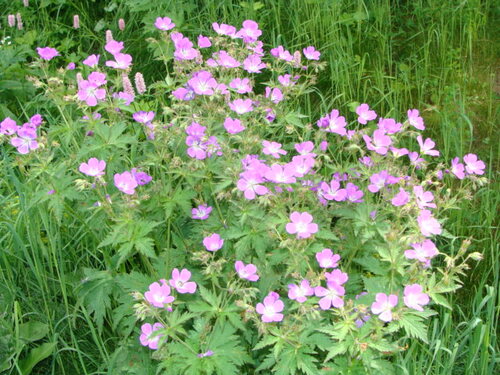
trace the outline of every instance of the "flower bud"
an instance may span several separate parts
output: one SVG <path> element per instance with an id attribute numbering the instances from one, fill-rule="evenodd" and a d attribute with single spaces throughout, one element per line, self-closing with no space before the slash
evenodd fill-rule
<path id="1" fill-rule="evenodd" d="M 144 94 L 142 93 L 146 92 L 146 87 L 143 75 L 139 72 L 138 71 L 135 75 L 135 85 L 136 89 L 139 94 Z"/>
<path id="2" fill-rule="evenodd" d="M 113 40 L 114 40 L 113 37 L 111 30 L 106 30 L 105 37 L 106 43 L 108 43 Z"/>
<path id="3" fill-rule="evenodd" d="M 24 7 L 29 7 L 29 0 L 23 0 L 23 3 Z"/>
<path id="4" fill-rule="evenodd" d="M 132 96 L 135 96 L 135 93 L 131 82 L 127 74 L 123 72 L 122 77 L 122 83 L 124 92 Z"/>
<path id="5" fill-rule="evenodd" d="M 18 30 L 22 30 L 23 28 L 23 23 L 22 18 L 20 13 L 17 13 L 16 16 L 17 22 L 17 26 Z"/>
<path id="6" fill-rule="evenodd" d="M 125 22 L 123 18 L 121 18 L 118 20 L 118 24 L 119 30 L 124 31 L 125 27 Z"/>
<path id="7" fill-rule="evenodd" d="M 80 27 L 79 15 L 74 15 L 73 18 L 73 28 L 75 29 L 79 29 Z"/>
<path id="8" fill-rule="evenodd" d="M 9 27 L 14 27 L 16 22 L 15 17 L 15 15 L 11 14 L 9 15 L 8 16 L 8 23 Z"/>

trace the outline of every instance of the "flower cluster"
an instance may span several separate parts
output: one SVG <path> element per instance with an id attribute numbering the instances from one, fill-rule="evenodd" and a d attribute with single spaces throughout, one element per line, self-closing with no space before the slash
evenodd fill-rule
<path id="1" fill-rule="evenodd" d="M 37 114 L 32 116 L 29 121 L 21 126 L 17 125 L 16 121 L 8 117 L 0 122 L 0 139 L 4 138 L 8 139 L 11 145 L 15 147 L 20 154 L 28 154 L 30 151 L 38 149 L 40 145 L 37 139 L 38 137 L 37 132 L 43 121 L 41 114 Z"/>

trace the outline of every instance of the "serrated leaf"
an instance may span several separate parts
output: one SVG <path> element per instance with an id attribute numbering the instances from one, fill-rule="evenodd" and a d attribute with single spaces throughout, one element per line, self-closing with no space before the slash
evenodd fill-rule
<path id="1" fill-rule="evenodd" d="M 402 315 L 398 321 L 398 325 L 404 329 L 406 333 L 409 337 L 417 338 L 421 340 L 426 343 L 428 343 L 427 332 L 427 327 L 423 321 L 423 318 L 416 315 L 409 313 L 405 313 L 407 314 Z"/>

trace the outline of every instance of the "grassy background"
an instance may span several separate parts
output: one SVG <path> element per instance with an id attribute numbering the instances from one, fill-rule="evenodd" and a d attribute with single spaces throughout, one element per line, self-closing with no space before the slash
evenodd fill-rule
<path id="1" fill-rule="evenodd" d="M 382 116 L 403 116 L 408 108 L 420 108 L 426 122 L 428 135 L 434 139 L 447 160 L 472 151 L 487 163 L 490 184 L 481 188 L 472 202 L 466 202 L 448 219 L 447 230 L 463 239 L 473 237 L 471 251 L 480 251 L 485 257 L 474 269 L 469 270 L 462 289 L 452 297 L 453 311 L 442 308 L 430 328 L 429 343 L 409 342 L 409 348 L 394 358 L 402 374 L 495 374 L 498 370 L 500 358 L 497 337 L 499 311 L 498 204 L 499 195 L 497 180 L 499 146 L 498 119 L 498 100 L 500 89 L 498 80 L 499 40 L 495 32 L 500 20 L 500 6 L 493 0 L 322 0 L 264 0 L 258 1 L 196 0 L 157 1 L 147 0 L 96 1 L 32 0 L 30 7 L 24 8 L 21 1 L 11 2 L 0 0 L 1 23 L 0 36 L 21 37 L 33 47 L 47 45 L 85 55 L 102 48 L 104 29 L 112 29 L 116 39 L 125 41 L 128 53 L 133 54 L 136 71 L 142 71 L 149 83 L 162 78 L 158 64 L 144 47 L 144 39 L 153 34 L 152 22 L 158 16 L 170 16 L 186 35 L 211 34 L 211 21 L 238 25 L 245 19 L 255 19 L 264 31 L 263 39 L 267 46 L 282 44 L 290 51 L 314 44 L 329 66 L 319 79 L 317 89 L 297 105 L 314 120 L 334 107 L 347 112 L 346 105 L 353 101 L 369 103 Z M 60 223 L 43 205 L 35 204 L 35 197 L 17 178 L 5 153 L 0 151 L 0 244 L 0 312 L 7 323 L 33 318 L 48 322 L 50 329 L 49 340 L 58 342 L 56 353 L 33 371 L 39 374 L 85 374 L 106 373 L 105 368 L 117 358 L 115 349 L 124 343 L 110 320 L 101 333 L 77 296 L 82 267 L 102 267 L 96 249 L 99 239 L 88 230 L 86 223 L 92 218 L 82 217 L 68 205 Z M 32 113 L 44 105 L 44 99 L 24 85 L 16 86 L 6 81 L 21 78 L 30 71 L 24 62 L 33 53 L 20 51 L 17 63 L 1 55 L 0 86 L 0 117 Z M 14 30 L 6 28 L 6 15 L 17 11 L 23 15 L 25 30 Z M 71 29 L 73 14 L 79 14 L 82 27 L 78 30 Z M 124 18 L 128 27 L 122 32 L 117 29 L 118 18 Z M 458 251 L 458 243 L 444 251 Z"/>

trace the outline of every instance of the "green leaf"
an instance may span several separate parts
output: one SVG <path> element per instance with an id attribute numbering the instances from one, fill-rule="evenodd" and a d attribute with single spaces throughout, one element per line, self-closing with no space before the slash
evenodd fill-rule
<path id="1" fill-rule="evenodd" d="M 423 318 L 411 313 L 406 313 L 398 320 L 397 324 L 405 330 L 406 334 L 410 337 L 417 338 L 421 340 L 426 343 L 428 343 L 427 332 L 427 327 L 423 321 Z"/>
<path id="2" fill-rule="evenodd" d="M 49 328 L 47 324 L 37 321 L 31 321 L 24 323 L 19 326 L 19 338 L 24 341 L 31 342 L 39 340 L 46 336 L 49 332 Z"/>
<path id="3" fill-rule="evenodd" d="M 30 374 L 34 367 L 41 361 L 49 357 L 53 352 L 56 346 L 56 343 L 45 343 L 31 350 L 26 358 L 19 361 L 19 367 L 21 371 L 22 375 L 26 375 Z"/>

